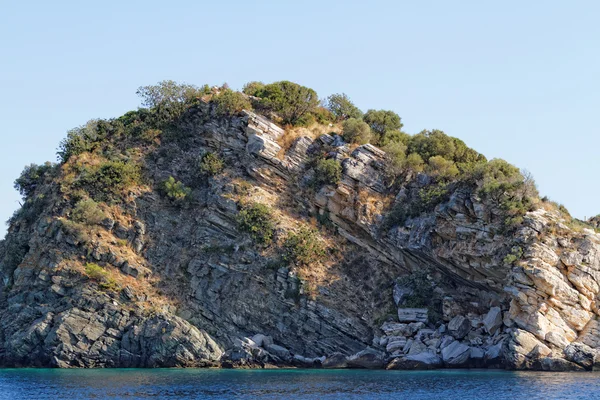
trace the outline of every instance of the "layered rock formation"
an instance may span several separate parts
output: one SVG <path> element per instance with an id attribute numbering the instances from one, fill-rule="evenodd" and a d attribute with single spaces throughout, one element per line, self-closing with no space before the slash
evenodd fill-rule
<path id="1" fill-rule="evenodd" d="M 416 369 L 476 367 L 553 370 L 593 370 L 600 344 L 596 299 L 600 290 L 600 235 L 591 229 L 569 226 L 559 212 L 540 209 L 529 213 L 515 234 L 504 234 L 496 210 L 473 193 L 458 187 L 434 210 L 384 230 L 385 216 L 391 207 L 428 184 L 425 174 L 390 195 L 384 179 L 384 152 L 369 144 L 352 149 L 335 135 L 301 136 L 286 150 L 279 143 L 285 131 L 270 121 L 250 111 L 234 118 L 216 118 L 209 103 L 200 105 L 179 122 L 182 140 L 163 143 L 147 160 L 147 172 L 158 182 L 175 175 L 184 179 L 190 174 L 189 165 L 208 150 L 221 152 L 227 163 L 226 172 L 193 189 L 193 203 L 177 207 L 147 187 L 134 191 L 123 208 L 84 238 L 63 222 L 69 218 L 57 204 L 50 202 L 31 220 L 16 219 L 0 247 L 0 364 L 4 366 L 103 367 L 144 367 L 209 366 L 240 367 L 296 366 L 303 367 Z M 340 251 L 317 271 L 306 271 L 298 266 L 275 264 L 273 251 L 258 247 L 238 229 L 236 221 L 242 197 L 272 206 L 279 221 L 276 236 L 292 231 L 316 215 L 330 224 L 322 238 Z M 312 190 L 305 187 L 314 172 L 307 164 L 312 155 L 325 152 L 344 166 L 341 183 Z M 407 300 L 416 289 L 401 278 L 420 273 L 441 307 L 435 309 L 411 306 Z M 104 291 L 82 268 L 86 262 L 100 263 L 114 278 L 117 287 Z M 58 197 L 56 186 L 36 189 L 50 198 Z"/>

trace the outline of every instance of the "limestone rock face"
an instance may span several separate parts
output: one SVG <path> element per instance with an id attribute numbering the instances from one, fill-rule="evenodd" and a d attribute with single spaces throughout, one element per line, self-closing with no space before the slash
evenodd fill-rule
<path id="1" fill-rule="evenodd" d="M 402 204 L 431 184 L 431 177 L 420 173 L 393 194 L 385 178 L 385 152 L 369 144 L 352 149 L 337 137 L 306 132 L 289 141 L 285 131 L 267 118 L 247 111 L 230 118 L 217 118 L 209 103 L 201 103 L 178 122 L 178 142 L 163 141 L 147 158 L 147 170 L 157 182 L 172 176 L 194 183 L 192 202 L 176 206 L 149 188 L 133 189 L 117 214 L 101 222 L 91 236 L 71 229 L 56 187 L 39 188 L 50 201 L 34 220 L 17 219 L 0 245 L 0 366 L 105 367 L 180 367 L 191 366 L 268 367 L 273 365 L 336 368 L 427 369 L 441 367 L 493 367 L 547 370 L 587 370 L 595 368 L 600 345 L 598 298 L 600 291 L 600 235 L 591 229 L 572 227 L 559 212 L 540 209 L 527 213 L 517 231 L 505 235 L 497 207 L 463 188 L 453 188 L 436 208 L 388 227 L 386 217 L 394 205 Z M 326 238 L 340 252 L 336 262 L 308 277 L 322 280 L 309 283 L 296 265 L 280 265 L 275 256 L 258 248 L 236 223 L 242 200 L 270 204 L 277 216 L 276 242 L 310 218 L 317 218 L 331 231 Z M 306 191 L 315 174 L 309 161 L 318 154 L 340 161 L 343 171 L 339 184 Z M 219 152 L 226 160 L 227 172 L 198 184 L 193 170 L 199 157 L 208 151 Z M 424 272 L 429 304 L 414 302 L 419 288 L 398 280 Z M 100 264 L 107 276 L 94 278 L 84 270 L 87 263 Z"/>

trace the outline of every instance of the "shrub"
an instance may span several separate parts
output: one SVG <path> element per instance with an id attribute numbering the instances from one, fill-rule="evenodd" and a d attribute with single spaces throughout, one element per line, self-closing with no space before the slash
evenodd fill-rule
<path id="1" fill-rule="evenodd" d="M 524 253 L 522 248 L 519 246 L 515 246 L 513 247 L 512 247 L 509 253 L 504 257 L 503 262 L 508 265 L 511 265 L 522 258 Z"/>
<path id="2" fill-rule="evenodd" d="M 405 298 L 403 302 L 403 306 L 408 307 L 415 307 L 419 308 L 424 307 L 428 309 L 428 317 L 431 322 L 437 322 L 442 316 L 442 304 L 443 304 L 441 296 L 435 291 L 435 284 L 428 279 L 427 275 L 427 271 L 417 271 L 419 272 L 414 272 L 399 279 L 396 283 L 400 286 L 410 290 L 410 292 Z"/>
<path id="3" fill-rule="evenodd" d="M 200 173 L 205 176 L 214 176 L 219 174 L 223 171 L 224 167 L 224 161 L 216 154 L 212 152 L 207 152 L 202 158 L 199 165 Z"/>
<path id="4" fill-rule="evenodd" d="M 408 134 L 398 130 L 387 130 L 380 138 L 378 144 L 383 147 L 389 144 L 398 142 L 403 144 L 407 146 L 411 138 Z"/>
<path id="5" fill-rule="evenodd" d="M 439 156 L 454 162 L 464 170 L 473 164 L 482 163 L 486 161 L 485 157 L 477 152 L 467 147 L 465 143 L 459 139 L 446 135 L 443 131 L 437 130 L 428 131 L 426 130 L 410 138 L 408 145 L 408 152 L 415 153 L 420 155 L 422 159 L 428 160 L 432 157 Z"/>
<path id="6" fill-rule="evenodd" d="M 227 116 L 238 114 L 245 109 L 251 111 L 252 107 L 246 96 L 241 93 L 230 90 L 225 90 L 212 100 L 216 103 L 216 111 L 218 115 Z"/>
<path id="7" fill-rule="evenodd" d="M 374 110 L 370 109 L 363 117 L 363 120 L 367 123 L 376 134 L 380 136 L 380 137 L 384 135 L 386 131 L 400 130 L 403 125 L 400 118 L 397 114 L 392 111 L 384 110 Z"/>
<path id="8" fill-rule="evenodd" d="M 315 116 L 311 113 L 306 113 L 301 116 L 294 122 L 294 126 L 299 127 L 308 127 L 312 125 L 316 122 Z"/>
<path id="9" fill-rule="evenodd" d="M 172 80 L 164 80 L 155 85 L 143 86 L 138 88 L 136 94 L 142 98 L 142 105 L 149 108 L 153 108 L 162 105 L 182 104 L 183 103 L 189 102 L 202 95 L 203 91 L 194 85 L 184 84 L 180 84 Z"/>
<path id="10" fill-rule="evenodd" d="M 261 104 L 265 107 L 277 113 L 282 119 L 282 123 L 294 125 L 302 116 L 315 110 L 318 105 L 318 96 L 314 90 L 288 81 L 281 81 L 266 85 L 257 91 L 255 95 L 261 98 Z"/>
<path id="11" fill-rule="evenodd" d="M 342 135 L 345 141 L 350 143 L 365 144 L 370 142 L 371 138 L 371 129 L 368 124 L 361 120 L 354 118 L 350 118 L 343 122 L 343 131 Z"/>
<path id="12" fill-rule="evenodd" d="M 318 107 L 312 112 L 312 116 L 313 114 L 315 120 L 320 124 L 328 124 L 332 122 L 334 122 L 335 118 L 333 114 L 327 109 L 323 107 Z"/>
<path id="13" fill-rule="evenodd" d="M 85 266 L 85 272 L 88 277 L 92 280 L 97 282 L 100 289 L 105 290 L 115 291 L 119 289 L 117 282 L 113 278 L 109 276 L 108 272 L 106 271 L 100 266 L 94 263 L 87 263 Z"/>
<path id="14" fill-rule="evenodd" d="M 131 187 L 141 183 L 141 174 L 138 166 L 134 164 L 121 161 L 105 161 L 97 165 L 87 166 L 82 169 L 76 186 L 85 189 L 95 200 L 104 201 L 112 201 L 119 197 L 122 192 Z"/>
<path id="15" fill-rule="evenodd" d="M 321 259 L 325 256 L 325 247 L 323 243 L 320 239 L 316 230 L 304 227 L 301 227 L 297 232 L 289 234 L 285 240 L 283 247 L 283 259 L 288 262 L 304 265 L 308 265 Z"/>
<path id="16" fill-rule="evenodd" d="M 21 221 L 25 222 L 26 224 L 30 224 L 40 217 L 40 215 L 49 202 L 47 197 L 43 194 L 39 194 L 37 195 L 28 197 L 23 204 L 21 208 L 15 211 L 11 217 L 7 222 L 9 226 Z"/>
<path id="17" fill-rule="evenodd" d="M 207 85 L 201 88 L 193 85 L 185 84 L 180 84 L 171 80 L 166 80 L 154 85 L 140 87 L 136 93 L 142 98 L 142 105 L 149 108 L 150 119 L 154 128 L 160 128 L 171 123 L 179 118 L 190 106 L 195 104 L 203 95 L 210 94 L 211 92 Z"/>
<path id="18" fill-rule="evenodd" d="M 320 187 L 324 185 L 337 185 L 341 179 L 342 173 L 342 167 L 340 163 L 333 159 L 320 159 L 317 163 L 315 167 L 315 172 L 313 182 L 313 187 Z"/>
<path id="19" fill-rule="evenodd" d="M 251 81 L 253 82 L 246 83 L 243 88 L 242 92 L 250 96 L 254 96 L 256 97 L 265 86 L 265 84 L 261 82 L 257 81 Z"/>
<path id="20" fill-rule="evenodd" d="M 422 172 L 424 169 L 424 163 L 423 159 L 419 155 L 415 153 L 411 153 L 406 157 L 405 168 L 413 172 L 418 173 Z"/>
<path id="21" fill-rule="evenodd" d="M 434 130 L 432 131 L 423 131 L 412 137 L 408 145 L 408 151 L 411 153 L 415 153 L 425 160 L 429 160 L 431 157 L 438 156 L 442 157 L 448 160 L 454 160 L 455 144 L 451 137 L 439 130 Z"/>
<path id="22" fill-rule="evenodd" d="M 191 194 L 191 189 L 187 187 L 181 182 L 176 180 L 171 175 L 162 185 L 162 189 L 165 196 L 172 200 L 177 202 L 181 202 L 187 199 Z"/>
<path id="23" fill-rule="evenodd" d="M 99 142 L 104 139 L 104 135 L 99 134 L 97 128 L 98 124 L 98 120 L 91 120 L 86 125 L 75 128 L 67 132 L 67 137 L 60 142 L 57 152 L 58 160 L 62 163 L 64 163 L 72 157 L 86 152 L 90 152 L 99 146 Z"/>
<path id="24" fill-rule="evenodd" d="M 522 221 L 524 214 L 532 209 L 538 197 L 538 192 L 532 177 L 527 173 L 525 177 L 519 169 L 505 161 L 500 159 L 494 159 L 489 162 L 478 166 L 473 173 L 473 177 L 478 181 L 479 195 L 486 199 L 496 206 L 502 213 L 504 217 L 504 228 L 510 230 L 519 225 Z"/>
<path id="25" fill-rule="evenodd" d="M 459 171 L 457 167 L 453 161 L 447 160 L 440 156 L 434 156 L 429 159 L 427 168 L 426 169 L 427 173 L 436 178 L 444 180 L 450 180 L 457 177 L 459 173 Z"/>
<path id="26" fill-rule="evenodd" d="M 261 244 L 268 245 L 272 242 L 274 231 L 274 222 L 271 210 L 268 206 L 258 203 L 252 203 L 243 207 L 238 216 L 237 220 L 240 230 L 247 233 L 257 242 Z"/>
<path id="27" fill-rule="evenodd" d="M 92 199 L 85 199 L 79 201 L 71 212 L 71 216 L 72 220 L 78 222 L 90 225 L 96 225 L 101 223 L 106 217 L 104 213 L 97 203 Z"/>
<path id="28" fill-rule="evenodd" d="M 386 154 L 386 167 L 384 170 L 387 176 L 387 179 L 393 182 L 397 176 L 401 174 L 406 164 L 406 147 L 403 143 L 399 142 L 391 142 L 383 148 Z"/>
<path id="29" fill-rule="evenodd" d="M 345 120 L 350 118 L 361 119 L 363 114 L 352 102 L 346 94 L 342 93 L 343 94 L 334 94 L 328 97 L 327 102 L 327 107 L 335 117 L 337 121 Z"/>
<path id="30" fill-rule="evenodd" d="M 20 176 L 14 183 L 14 188 L 25 198 L 31 196 L 39 185 L 43 183 L 47 173 L 51 172 L 54 168 L 54 164 L 48 162 L 43 165 L 31 164 L 25 167 Z"/>
<path id="31" fill-rule="evenodd" d="M 150 144 L 160 144 L 160 137 L 162 133 L 162 131 L 157 129 L 147 129 L 142 132 L 141 137 L 141 138 L 145 143 Z"/>

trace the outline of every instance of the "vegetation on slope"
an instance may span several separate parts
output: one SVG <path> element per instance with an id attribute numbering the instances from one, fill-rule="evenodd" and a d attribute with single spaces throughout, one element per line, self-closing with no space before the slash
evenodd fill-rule
<path id="1" fill-rule="evenodd" d="M 212 114 L 205 118 L 231 118 L 246 110 L 253 109 L 287 126 L 318 126 L 323 130 L 341 129 L 343 139 L 352 147 L 369 143 L 383 148 L 387 154 L 385 167 L 380 170 L 385 176 L 390 196 L 396 196 L 400 188 L 407 188 L 386 215 L 384 227 L 393 227 L 421 214 L 432 211 L 458 189 L 476 195 L 492 204 L 507 230 L 517 227 L 527 211 L 536 207 L 538 196 L 533 179 L 505 161 L 498 159 L 489 161 L 462 141 L 439 130 L 425 130 L 413 135 L 404 132 L 401 117 L 390 110 L 369 110 L 363 113 L 346 94 L 333 94 L 321 103 L 313 89 L 288 81 L 271 83 L 249 82 L 240 93 L 224 87 L 197 86 L 166 81 L 153 85 L 141 87 L 138 91 L 144 107 L 115 119 L 91 121 L 68 132 L 57 151 L 59 164 L 29 165 L 14 184 L 24 198 L 24 205 L 9 222 L 20 220 L 31 223 L 43 209 L 51 204 L 76 224 L 96 225 L 101 223 L 109 206 L 125 204 L 131 196 L 142 191 L 153 190 L 160 192 L 173 203 L 180 205 L 193 197 L 193 190 L 222 173 L 226 163 L 218 152 L 209 152 L 193 162 L 188 172 L 175 176 L 159 176 L 148 170 L 148 158 L 159 160 L 174 157 L 169 145 L 183 146 L 192 133 L 178 129 L 200 104 L 208 103 Z M 263 205 L 251 205 L 242 209 L 239 220 L 240 229 L 248 232 L 259 244 L 269 244 L 273 236 L 273 226 Z M 337 185 L 342 176 L 342 166 L 338 161 L 326 156 L 314 160 L 310 166 L 315 172 L 310 183 L 317 190 L 324 185 Z M 51 193 L 41 187 L 55 185 L 60 202 L 47 198 Z"/>

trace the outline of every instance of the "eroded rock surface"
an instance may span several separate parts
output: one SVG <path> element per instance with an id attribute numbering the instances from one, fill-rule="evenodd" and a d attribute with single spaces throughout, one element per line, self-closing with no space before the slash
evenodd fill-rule
<path id="1" fill-rule="evenodd" d="M 138 192 L 127 207 L 129 221 L 106 220 L 97 236 L 86 241 L 63 227 L 60 212 L 49 205 L 34 222 L 15 221 L 0 246 L 0 364 L 6 366 L 103 367 L 166 367 L 189 366 L 262 367 L 273 365 L 336 368 L 429 369 L 443 367 L 499 367 L 547 370 L 591 370 L 596 366 L 600 340 L 597 299 L 600 288 L 600 235 L 592 230 L 568 227 L 560 214 L 542 209 L 528 213 L 518 232 L 504 236 L 495 210 L 475 195 L 457 187 L 435 210 L 383 231 L 381 227 L 389 207 L 382 170 L 385 153 L 369 144 L 351 150 L 340 138 L 324 135 L 317 139 L 302 135 L 286 150 L 278 141 L 285 132 L 267 119 L 250 112 L 226 120 L 210 117 L 209 105 L 203 104 L 178 127 L 190 135 L 184 146 L 166 145 L 147 168 L 159 178 L 187 174 L 187 163 L 209 150 L 221 151 L 228 158 L 229 172 L 194 190 L 195 203 L 183 208 L 170 205 L 154 191 Z M 335 238 L 351 248 L 337 265 L 329 265 L 324 278 L 310 296 L 295 267 L 270 265 L 271 259 L 236 228 L 239 205 L 231 199 L 240 192 L 285 211 L 278 215 L 285 230 L 312 216 L 326 217 L 335 231 Z M 313 192 L 299 189 L 314 173 L 304 165 L 314 153 L 325 149 L 343 164 L 343 176 L 338 186 L 327 185 Z M 426 270 L 440 304 L 440 311 L 404 305 L 414 290 L 397 284 L 397 278 Z M 117 291 L 101 289 L 81 271 L 82 260 L 100 263 L 127 284 Z M 426 177 L 402 188 L 393 201 L 402 202 L 408 191 L 421 189 Z M 507 262 L 507 254 L 518 254 Z"/>

